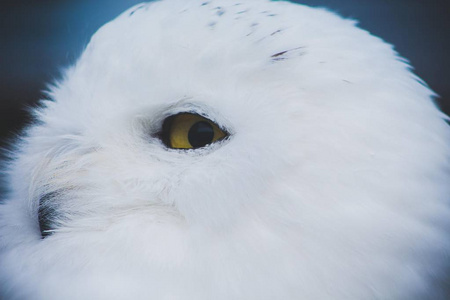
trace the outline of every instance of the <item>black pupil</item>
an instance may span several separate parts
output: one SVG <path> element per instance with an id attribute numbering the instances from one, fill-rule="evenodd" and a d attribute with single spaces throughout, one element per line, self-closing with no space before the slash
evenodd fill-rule
<path id="1" fill-rule="evenodd" d="M 195 123 L 190 129 L 188 133 L 188 139 L 193 148 L 198 148 L 203 147 L 211 143 L 212 143 L 214 136 L 214 131 L 212 125 L 209 123 L 204 121 L 200 121 L 196 123 Z"/>

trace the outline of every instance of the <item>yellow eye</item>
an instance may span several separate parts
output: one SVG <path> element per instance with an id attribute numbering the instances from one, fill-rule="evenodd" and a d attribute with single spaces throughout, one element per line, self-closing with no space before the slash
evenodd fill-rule
<path id="1" fill-rule="evenodd" d="M 174 149 L 194 149 L 201 148 L 225 138 L 228 134 L 221 129 L 213 122 L 199 115 L 190 113 L 182 113 L 167 118 L 164 122 L 162 132 L 160 133 L 160 137 L 167 147 Z"/>

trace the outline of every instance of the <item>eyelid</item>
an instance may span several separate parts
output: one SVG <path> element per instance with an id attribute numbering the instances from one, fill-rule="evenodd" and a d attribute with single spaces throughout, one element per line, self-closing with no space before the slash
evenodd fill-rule
<path id="1" fill-rule="evenodd" d="M 160 120 L 160 129 L 164 120 L 172 116 L 179 114 L 195 114 L 203 117 L 209 120 L 218 126 L 220 129 L 225 131 L 231 135 L 233 134 L 233 129 L 231 125 L 221 114 L 217 112 L 213 109 L 201 103 L 193 101 L 191 97 L 180 100 L 169 107 L 160 112 L 160 116 L 164 116 Z"/>

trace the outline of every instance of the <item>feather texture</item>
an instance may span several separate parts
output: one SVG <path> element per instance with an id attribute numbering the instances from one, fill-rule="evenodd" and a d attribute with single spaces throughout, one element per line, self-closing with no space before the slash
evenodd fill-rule
<path id="1" fill-rule="evenodd" d="M 445 117 L 433 103 L 434 93 L 410 71 L 410 67 L 383 41 L 358 28 L 354 20 L 346 20 L 329 11 L 290 3 L 261 0 L 167 0 L 137 5 L 99 29 L 76 64 L 66 70 L 65 77 L 49 91 L 49 96 L 35 112 L 37 123 L 28 128 L 6 170 L 10 193 L 0 208 L 0 296 L 9 299 L 379 299 L 445 299 L 436 284 L 443 276 L 448 263 L 450 210 L 450 130 Z M 158 136 L 165 119 L 180 113 L 199 114 L 230 134 L 228 138 L 194 150 L 169 149 Z"/>

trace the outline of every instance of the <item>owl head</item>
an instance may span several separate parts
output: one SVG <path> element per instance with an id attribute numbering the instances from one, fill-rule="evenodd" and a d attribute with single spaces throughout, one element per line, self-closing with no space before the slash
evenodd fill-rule
<path id="1" fill-rule="evenodd" d="M 48 97 L 33 112 L 36 122 L 26 130 L 5 170 L 9 191 L 0 208 L 0 296 L 18 299 L 416 299 L 443 297 L 438 286 L 448 261 L 450 209 L 450 128 L 432 100 L 434 94 L 410 71 L 410 67 L 389 45 L 356 26 L 356 21 L 344 19 L 329 11 L 286 2 L 259 0 L 165 0 L 137 5 L 101 28 L 93 37 L 81 56 L 48 91 Z"/>

